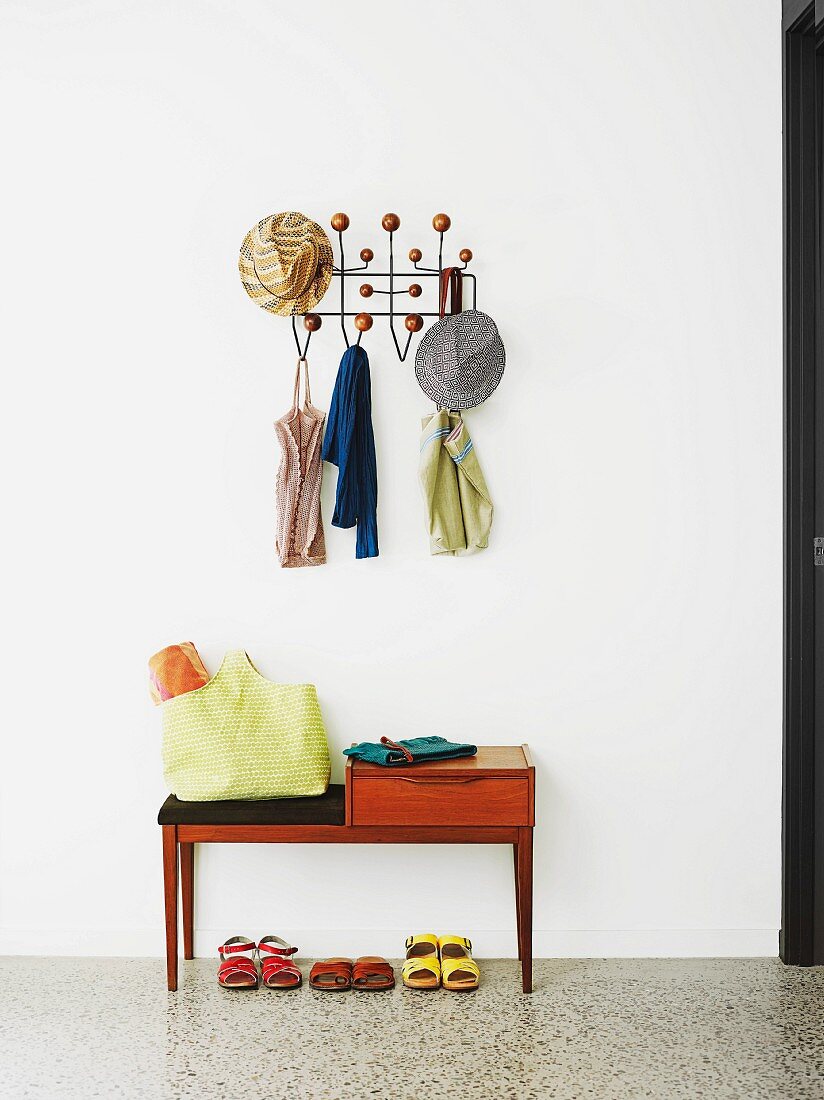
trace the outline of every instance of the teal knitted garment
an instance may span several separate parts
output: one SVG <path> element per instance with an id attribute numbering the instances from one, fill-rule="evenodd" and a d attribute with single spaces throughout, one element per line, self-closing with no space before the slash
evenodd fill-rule
<path id="1" fill-rule="evenodd" d="M 450 742 L 440 736 L 428 736 L 399 741 L 396 748 L 393 743 L 383 744 L 366 742 L 344 749 L 343 754 L 383 766 L 394 766 L 412 764 L 423 762 L 472 756 L 477 755 L 477 746 Z M 401 748 L 406 749 L 413 759 L 409 761 Z"/>

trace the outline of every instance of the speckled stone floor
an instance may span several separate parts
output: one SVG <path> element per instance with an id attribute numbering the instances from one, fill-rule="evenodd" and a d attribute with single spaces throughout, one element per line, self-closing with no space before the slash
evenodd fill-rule
<path id="1" fill-rule="evenodd" d="M 375 1100 L 586 1098 L 793 1098 L 824 1098 L 824 970 L 789 969 L 776 960 L 545 960 L 536 962 L 536 990 L 530 997 L 520 994 L 517 962 L 481 960 L 483 984 L 475 994 L 413 992 L 400 987 L 382 994 L 322 994 L 305 987 L 291 992 L 224 992 L 214 983 L 215 964 L 205 959 L 181 964 L 181 987 L 175 995 L 165 992 L 164 964 L 156 960 L 0 958 L 0 1093 L 5 1098 L 169 1098 Z"/>

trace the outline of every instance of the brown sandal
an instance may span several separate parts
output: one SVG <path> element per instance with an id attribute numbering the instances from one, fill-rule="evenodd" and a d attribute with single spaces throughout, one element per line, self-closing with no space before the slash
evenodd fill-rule
<path id="1" fill-rule="evenodd" d="M 395 980 L 393 968 L 384 958 L 376 956 L 363 956 L 356 960 L 352 972 L 353 978 L 352 985 L 355 990 L 363 991 L 391 990 L 395 985 Z"/>
<path id="2" fill-rule="evenodd" d="M 324 991 L 348 991 L 352 986 L 353 965 L 351 959 L 336 957 L 320 962 L 316 962 L 310 970 L 309 983 L 312 988 Z"/>

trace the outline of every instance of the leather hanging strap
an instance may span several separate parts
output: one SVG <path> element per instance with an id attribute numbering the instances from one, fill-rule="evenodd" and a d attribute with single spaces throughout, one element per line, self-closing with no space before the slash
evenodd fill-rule
<path id="1" fill-rule="evenodd" d="M 447 292 L 450 292 L 450 313 L 453 314 L 462 312 L 462 276 L 461 269 L 454 267 L 449 267 L 442 270 L 440 293 L 439 315 L 442 319 L 445 314 Z"/>
<path id="2" fill-rule="evenodd" d="M 381 739 L 381 744 L 397 751 L 401 752 L 408 763 L 413 762 L 413 755 L 408 748 L 384 736 Z"/>

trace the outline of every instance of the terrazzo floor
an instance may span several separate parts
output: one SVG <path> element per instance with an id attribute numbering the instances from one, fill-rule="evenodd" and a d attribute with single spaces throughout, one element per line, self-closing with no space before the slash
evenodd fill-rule
<path id="1" fill-rule="evenodd" d="M 323 994 L 308 988 L 286 992 L 225 992 L 216 985 L 212 960 L 182 961 L 180 991 L 168 994 L 160 960 L 0 958 L 0 1094 L 5 1098 L 168 1098 L 378 1100 L 585 1098 L 815 1098 L 824 1098 L 824 969 L 788 969 L 776 960 L 541 960 L 535 966 L 536 988 L 532 995 L 521 995 L 516 961 L 482 959 L 482 987 L 474 994 L 422 993 L 402 988 L 380 994 Z"/>

